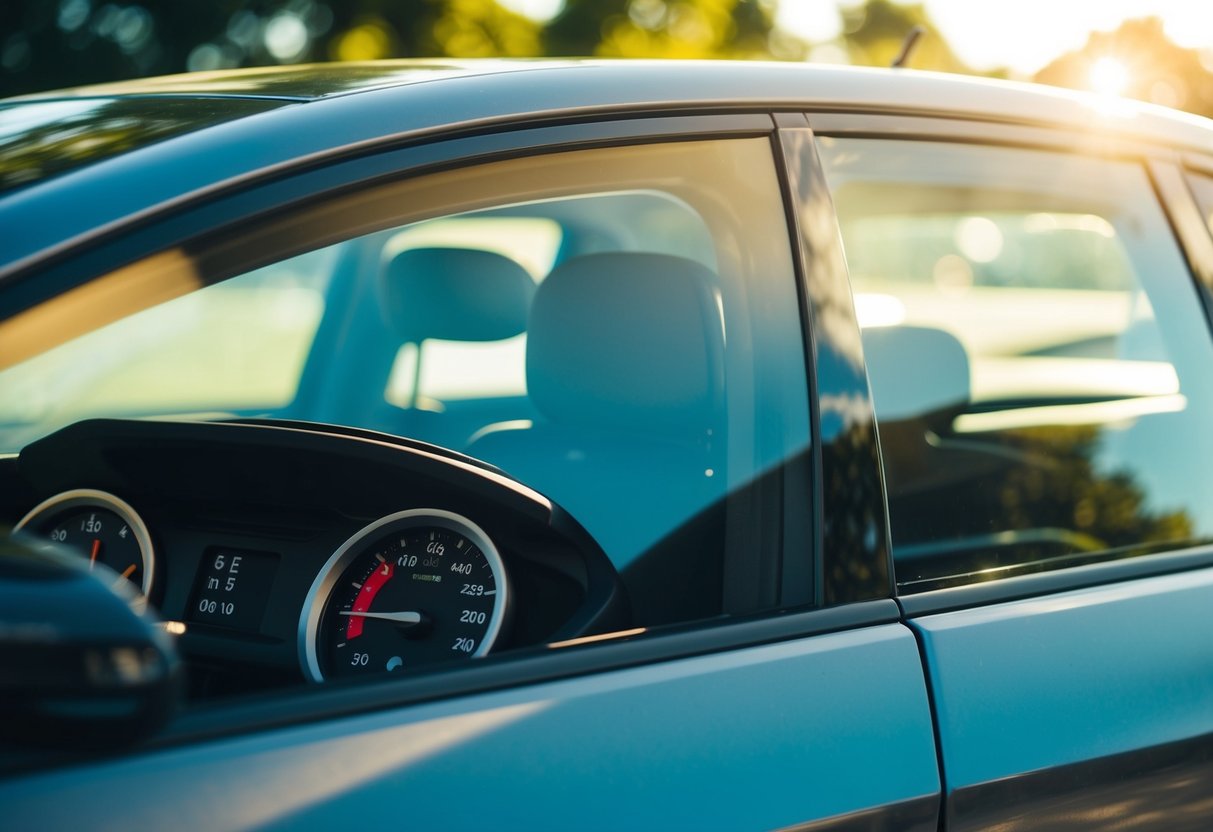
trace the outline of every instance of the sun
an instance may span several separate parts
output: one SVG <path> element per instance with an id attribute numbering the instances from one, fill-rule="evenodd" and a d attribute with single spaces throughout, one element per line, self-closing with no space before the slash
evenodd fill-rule
<path id="1" fill-rule="evenodd" d="M 1100 94 L 1110 96 L 1120 95 L 1127 87 L 1130 77 L 1129 71 L 1123 62 L 1114 58 L 1105 57 L 1097 60 L 1091 67 L 1088 78 L 1088 82 L 1091 89 Z"/>

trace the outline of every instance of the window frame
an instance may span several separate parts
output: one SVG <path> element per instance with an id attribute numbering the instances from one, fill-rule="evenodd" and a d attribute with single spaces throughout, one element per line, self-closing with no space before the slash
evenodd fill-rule
<path id="1" fill-rule="evenodd" d="M 1184 232 L 1191 235 L 1192 240 L 1184 239 L 1192 248 L 1204 285 L 1213 290 L 1213 225 L 1206 218 L 1204 207 L 1196 195 L 1194 184 L 1197 179 L 1205 180 L 1213 188 L 1213 157 L 1204 157 L 1188 154 L 1184 157 L 1182 171 L 1188 199 L 1177 192 L 1174 199 L 1177 203 L 1183 205 L 1190 201 L 1195 208 L 1195 224 L 1202 227 L 1206 233 L 1202 238 L 1195 227 L 1188 227 L 1194 218 L 1186 218 L 1184 224 Z M 1213 212 L 1213 205 L 1209 205 L 1208 210 Z"/>
<path id="2" fill-rule="evenodd" d="M 538 127 L 522 123 L 488 132 L 461 132 L 431 137 L 403 147 L 389 138 L 374 147 L 362 146 L 322 166 L 301 162 L 295 171 L 270 170 L 234 189 L 136 218 L 68 252 L 54 252 L 0 282 L 0 320 L 147 256 L 335 197 L 401 179 L 493 161 L 599 147 L 710 139 L 766 138 L 789 230 L 789 254 L 801 303 L 800 348 L 806 356 L 820 356 L 824 347 L 810 343 L 806 321 L 812 313 L 804 289 L 811 259 L 805 248 L 815 238 L 801 234 L 798 216 L 791 210 L 797 185 L 789 181 L 789 164 L 810 166 L 815 184 L 823 182 L 804 117 L 760 110 L 688 114 L 633 113 Z M 761 566 L 769 576 L 758 581 L 776 594 L 777 603 L 758 614 L 665 627 L 655 634 L 625 632 L 588 651 L 581 645 L 488 658 L 473 668 L 442 669 L 370 686 L 282 692 L 270 701 L 211 705 L 186 713 L 148 747 L 168 747 L 215 737 L 473 693 L 896 622 L 899 616 L 890 579 L 848 597 L 840 588 L 833 608 L 823 603 L 820 579 L 815 594 L 803 592 L 804 578 L 829 574 L 822 537 L 821 456 L 816 417 L 811 416 L 809 449 L 756 483 L 764 499 L 774 494 L 782 518 L 760 531 Z M 815 367 L 808 362 L 809 414 L 816 413 Z M 814 204 L 832 212 L 827 193 L 817 187 L 808 194 Z M 725 581 L 745 571 L 725 566 Z M 829 274 L 836 288 L 845 275 Z M 752 584 L 741 591 L 765 591 Z M 833 583 L 845 588 L 846 575 Z"/>
<path id="3" fill-rule="evenodd" d="M 1202 303 L 1209 338 L 1213 338 L 1213 244 L 1194 199 L 1183 178 L 1182 163 L 1185 157 L 1168 146 L 1116 135 L 1095 124 L 1089 132 L 1038 124 L 969 119 L 910 111 L 875 114 L 826 110 L 805 113 L 815 136 L 957 143 L 968 145 L 1043 150 L 1135 163 L 1144 171 Z M 969 608 L 1213 566 L 1213 545 L 1171 549 L 1127 559 L 1101 561 L 1080 566 L 908 594 L 895 589 L 899 605 L 907 617 Z M 881 478 L 881 496 L 887 517 L 889 496 Z M 835 216 L 835 233 L 841 233 Z"/>
<path id="4" fill-rule="evenodd" d="M 817 150 L 814 131 L 804 114 L 778 114 L 776 118 L 793 225 L 792 236 L 797 242 L 800 295 L 808 355 L 813 446 L 812 472 L 815 604 L 828 606 L 876 597 L 895 589 L 886 493 L 875 418 L 859 338 L 859 328 L 851 298 L 850 282 L 832 199 Z"/>

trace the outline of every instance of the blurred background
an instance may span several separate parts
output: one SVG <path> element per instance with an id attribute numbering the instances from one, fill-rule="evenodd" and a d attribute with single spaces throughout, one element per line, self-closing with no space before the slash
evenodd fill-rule
<path id="1" fill-rule="evenodd" d="M 1204 0 L 990 0 L 588 0 L 5 0 L 0 5 L 0 97 L 68 86 L 178 72 L 321 61 L 355 61 L 387 58 L 576 56 L 809 61 L 888 66 L 911 27 L 922 26 L 926 33 L 908 64 L 916 68 L 1027 80 L 1132 97 L 1213 117 L 1213 2 Z"/>

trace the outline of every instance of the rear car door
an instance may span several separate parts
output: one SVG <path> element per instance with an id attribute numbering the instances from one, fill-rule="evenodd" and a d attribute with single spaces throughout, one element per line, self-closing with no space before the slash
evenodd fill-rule
<path id="1" fill-rule="evenodd" d="M 325 824 L 435 828 L 869 828 L 936 829 L 940 799 L 935 744 L 918 646 L 892 598 L 873 424 L 847 293 L 828 205 L 804 120 L 779 128 L 768 114 L 714 117 L 648 118 L 509 131 L 376 153 L 271 181 L 142 228 L 89 256 L 124 275 L 174 274 L 181 263 L 201 290 L 177 298 L 190 312 L 166 320 L 203 322 L 193 336 L 147 310 L 133 343 L 170 335 L 146 373 L 181 374 L 174 349 L 217 387 L 209 403 L 168 383 L 155 387 L 163 413 L 211 409 L 341 423 L 438 441 L 496 464 L 567 508 L 611 557 L 632 600 L 632 619 L 623 631 L 521 648 L 459 667 L 381 683 L 258 690 L 259 699 L 200 698 L 152 747 L 0 782 L 6 828 L 299 827 Z M 597 303 L 619 338 L 588 345 L 581 329 L 543 350 L 532 308 L 522 351 L 506 342 L 523 334 L 475 304 L 448 327 L 449 299 L 419 318 L 396 265 L 459 260 L 469 248 L 511 260 L 539 284 L 576 278 L 611 298 Z M 182 650 L 239 688 L 243 665 L 224 666 L 225 650 L 300 678 L 292 637 L 296 623 L 266 614 L 256 633 L 190 625 Z M 708 367 L 703 385 L 670 402 L 667 385 L 646 386 L 645 379 L 684 359 L 680 341 L 667 353 L 652 349 L 687 310 L 658 296 L 664 268 L 707 281 L 696 323 L 722 336 L 692 337 Z M 705 436 L 671 440 L 667 409 L 685 426 L 688 405 L 704 401 Z M 165 599 L 188 598 L 191 575 L 168 545 Z M 48 361 L 84 362 L 95 344 L 69 343 Z M 795 193 L 786 189 L 785 169 L 806 173 L 817 184 Z M 567 392 L 589 377 L 584 397 L 615 390 L 590 406 Z M 286 348 L 266 347 L 270 323 L 286 329 Z M 241 378 L 275 377 L 273 398 Z M 69 261 L 57 267 L 57 280 L 84 280 Z M 422 295 L 451 297 L 440 278 Z M 270 609 L 299 608 L 301 598 L 275 600 Z M 569 288 L 568 314 L 586 309 Z M 819 335 L 807 351 L 803 320 Z M 48 420 L 75 412 L 65 399 Z M 466 358 L 468 341 L 490 351 Z M 678 483 L 691 458 L 694 480 Z M 164 239 L 180 241 L 165 258 Z"/>
<path id="2" fill-rule="evenodd" d="M 844 239 L 879 427 L 900 603 L 922 646 L 937 717 L 948 829 L 1104 829 L 1120 820 L 1176 829 L 1206 828 L 1213 815 L 1208 789 L 1213 749 L 1213 445 L 1205 425 L 1213 403 L 1207 291 L 1193 276 L 1208 273 L 1207 241 L 1192 238 L 1194 208 L 1166 149 L 1121 144 L 1103 137 L 910 118 L 917 141 L 881 137 L 904 123 L 868 117 L 822 116 L 813 119 Z M 1186 258 L 1179 239 L 1195 240 Z"/>

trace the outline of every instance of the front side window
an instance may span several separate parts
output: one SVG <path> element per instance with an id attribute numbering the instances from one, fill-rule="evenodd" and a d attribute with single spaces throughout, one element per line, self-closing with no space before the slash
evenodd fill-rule
<path id="1" fill-rule="evenodd" d="M 821 148 L 838 212 L 864 343 L 886 472 L 896 571 L 905 592 L 1192 545 L 1213 538 L 1213 444 L 1202 424 L 1213 402 L 1213 351 L 1195 287 L 1141 165 L 1039 151 L 920 142 L 822 139 Z"/>
<path id="2" fill-rule="evenodd" d="M 116 324 L 95 330 L 0 372 L 0 434 L 4 439 L 2 451 L 15 451 L 28 440 L 79 419 L 97 415 L 122 416 L 259 412 L 286 407 L 295 397 L 305 360 L 325 308 L 326 293 L 338 254 L 332 249 L 301 254 L 134 314 Z"/>
<path id="3" fill-rule="evenodd" d="M 63 424 L 93 416 L 218 418 L 279 417 L 369 428 L 455 449 L 495 465 L 561 504 L 586 527 L 621 571 L 639 625 L 687 620 L 745 609 L 728 600 L 722 574 L 736 513 L 728 497 L 808 446 L 808 405 L 798 309 L 786 223 L 769 140 L 694 141 L 575 151 L 462 168 L 370 189 L 150 258 L 108 277 L 184 287 L 177 298 L 143 309 L 138 297 L 117 321 L 49 348 L 0 372 L 0 441 L 9 452 Z"/>

